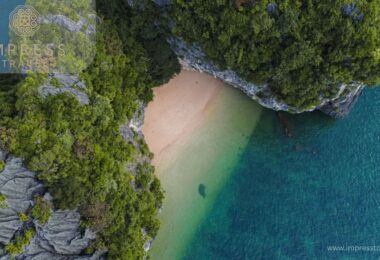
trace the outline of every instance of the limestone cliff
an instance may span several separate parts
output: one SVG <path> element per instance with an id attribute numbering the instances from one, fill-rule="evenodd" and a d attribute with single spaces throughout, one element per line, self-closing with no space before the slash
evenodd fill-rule
<path id="1" fill-rule="evenodd" d="M 257 85 L 247 81 L 242 78 L 235 72 L 231 70 L 221 70 L 212 62 L 206 59 L 202 50 L 196 43 L 189 45 L 181 39 L 177 38 L 170 38 L 169 43 L 179 58 L 181 64 L 184 69 L 198 71 L 203 73 L 207 73 L 219 79 L 232 86 L 241 90 L 251 98 L 263 106 L 276 111 L 286 111 L 292 113 L 299 113 L 320 110 L 325 113 L 336 118 L 339 118 L 347 116 L 360 95 L 365 87 L 360 83 L 353 83 L 349 85 L 342 84 L 339 88 L 338 94 L 335 97 L 328 99 L 321 97 L 318 105 L 310 107 L 306 109 L 298 109 L 300 108 L 290 106 L 283 101 L 278 99 L 271 91 L 267 85 Z"/>
<path id="2" fill-rule="evenodd" d="M 337 118 L 341 118 L 347 116 L 361 94 L 364 88 L 363 84 L 359 82 L 352 82 L 350 85 L 340 84 L 338 94 L 331 98 L 320 97 L 319 104 L 303 109 L 290 106 L 285 102 L 277 97 L 270 89 L 267 85 L 257 85 L 247 81 L 241 77 L 234 71 L 229 69 L 225 70 L 221 69 L 211 61 L 207 59 L 202 49 L 196 42 L 189 44 L 182 39 L 177 37 L 171 37 L 168 40 L 173 50 L 179 58 L 181 64 L 184 69 L 198 71 L 203 73 L 207 73 L 242 91 L 263 106 L 276 111 L 284 111 L 292 113 L 299 113 L 320 110 L 328 115 Z M 159 7 L 165 7 L 170 4 L 171 0 L 154 0 Z M 273 7 L 269 4 L 268 10 Z"/>

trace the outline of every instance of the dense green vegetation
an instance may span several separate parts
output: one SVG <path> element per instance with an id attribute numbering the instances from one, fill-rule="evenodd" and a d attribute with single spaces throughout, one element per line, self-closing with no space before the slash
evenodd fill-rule
<path id="1" fill-rule="evenodd" d="M 179 70 L 179 65 L 175 56 L 170 50 L 161 31 L 156 28 L 155 10 L 149 0 L 141 13 L 130 9 L 123 0 L 98 1 L 99 15 L 103 17 L 101 24 L 97 26 L 96 41 L 96 56 L 90 67 L 80 73 L 80 78 L 85 82 L 90 100 L 90 105 L 81 105 L 74 96 L 67 93 L 43 98 L 37 89 L 49 79 L 47 74 L 28 74 L 25 78 L 9 75 L 0 75 L 0 148 L 5 149 L 17 156 L 25 158 L 28 168 L 36 172 L 54 198 L 54 206 L 64 210 L 78 208 L 81 214 L 83 227 L 90 227 L 97 232 L 97 238 L 85 252 L 90 254 L 93 250 L 107 248 L 109 259 L 143 259 L 146 254 L 143 249 L 145 242 L 156 236 L 159 226 L 157 212 L 162 203 L 163 195 L 159 180 L 153 174 L 153 168 L 145 158 L 152 157 L 143 140 L 125 142 L 120 133 L 120 125 L 133 116 L 141 102 L 149 102 L 152 98 L 152 87 L 166 82 Z M 50 215 L 50 206 L 38 198 L 30 215 L 42 224 L 46 222 Z M 7 245 L 6 250 L 12 254 L 18 254 L 29 239 L 29 231 L 21 238 L 16 238 L 14 243 Z M 58 88 L 60 83 L 53 80 L 53 84 Z"/>
<path id="2" fill-rule="evenodd" d="M 103 15 L 110 18 L 116 26 L 123 44 L 124 50 L 128 52 L 132 50 L 136 50 L 135 42 L 137 41 L 141 46 L 139 50 L 143 52 L 146 59 L 148 75 L 145 76 L 149 78 L 150 86 L 157 86 L 167 82 L 174 74 L 180 72 L 180 67 L 177 58 L 166 41 L 169 32 L 165 27 L 167 21 L 162 12 L 151 0 L 131 0 L 134 4 L 135 8 L 130 8 L 126 1 L 117 0 L 111 1 L 97 1 L 98 8 Z"/>
<path id="3" fill-rule="evenodd" d="M 120 50 L 121 43 L 117 38 L 117 33 L 108 25 L 104 30 L 98 32 L 98 52 L 94 63 L 82 76 L 91 95 L 91 106 L 81 106 L 75 98 L 67 94 L 49 97 L 45 100 L 40 97 L 37 89 L 46 79 L 46 75 L 29 75 L 17 88 L 17 101 L 14 107 L 14 118 L 1 118 L 1 125 L 6 127 L 2 132 L 2 143 L 13 153 L 26 159 L 29 168 L 37 173 L 39 177 L 49 189 L 55 200 L 55 205 L 61 208 L 79 208 L 85 224 L 92 227 L 98 232 L 97 247 L 107 247 L 111 258 L 131 259 L 142 258 L 144 241 L 142 229 L 146 229 L 148 235 L 154 238 L 159 225 L 156 216 L 157 209 L 161 206 L 162 193 L 159 183 L 149 167 L 142 167 L 141 172 L 127 172 L 125 168 L 126 162 L 133 162 L 137 152 L 132 144 L 127 144 L 122 138 L 119 131 L 120 124 L 125 122 L 126 115 L 131 116 L 136 109 L 138 100 L 149 90 L 139 79 L 145 70 L 143 66 L 135 63 L 137 59 L 128 57 Z M 138 190 L 131 185 L 134 175 L 148 177 L 147 185 Z M 150 174 L 143 172 L 148 170 Z"/>
<path id="4" fill-rule="evenodd" d="M 292 106 L 304 108 L 317 104 L 321 95 L 328 98 L 336 93 L 340 83 L 348 83 L 354 81 L 360 81 L 372 86 L 380 82 L 380 0 L 355 1 L 349 0 L 287 0 L 275 1 L 263 0 L 259 1 L 253 0 L 174 0 L 171 14 L 175 22 L 174 32 L 189 42 L 198 42 L 208 57 L 223 68 L 231 68 L 250 81 L 257 83 L 268 83 L 275 94 Z"/>
<path id="5" fill-rule="evenodd" d="M 31 212 L 32 217 L 37 220 L 41 224 L 46 224 L 49 219 L 51 215 L 51 207 L 52 207 L 49 202 L 45 201 L 43 198 L 39 197 L 35 199 L 35 204 L 32 209 Z"/>

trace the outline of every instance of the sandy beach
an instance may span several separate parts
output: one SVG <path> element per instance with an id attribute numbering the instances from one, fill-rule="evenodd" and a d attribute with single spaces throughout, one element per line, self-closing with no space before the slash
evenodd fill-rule
<path id="1" fill-rule="evenodd" d="M 155 155 L 153 162 L 157 166 L 162 159 L 163 152 L 179 142 L 185 142 L 192 132 L 206 120 L 212 101 L 225 85 L 222 82 L 208 75 L 189 71 L 182 71 L 178 76 L 171 80 L 168 84 L 154 89 L 154 101 L 149 104 L 146 110 L 146 115 L 143 130 L 144 135 L 150 149 Z"/>
<path id="2" fill-rule="evenodd" d="M 208 75 L 196 72 L 184 71 L 165 86 L 154 89 L 155 99 L 147 106 L 143 130 L 148 146 L 155 156 L 154 162 L 156 175 L 160 178 L 165 194 L 163 209 L 160 215 L 161 226 L 151 252 L 152 259 L 181 259 L 188 245 L 193 240 L 197 228 L 210 211 L 217 196 L 226 183 L 238 162 L 260 117 L 262 108 L 240 91 L 228 86 Z"/>

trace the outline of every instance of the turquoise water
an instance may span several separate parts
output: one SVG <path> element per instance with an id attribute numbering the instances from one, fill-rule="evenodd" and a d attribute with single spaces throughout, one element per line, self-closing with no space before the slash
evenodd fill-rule
<path id="1" fill-rule="evenodd" d="M 185 259 L 346 259 L 375 259 L 380 257 L 380 251 L 374 252 L 359 250 L 355 252 L 349 251 L 332 252 L 327 249 L 328 246 L 380 246 L 380 89 L 366 91 L 348 118 L 336 121 L 320 113 L 312 113 L 288 117 L 294 129 L 294 138 L 286 137 L 275 113 L 270 111 L 263 112 L 261 119 L 240 161 L 228 183 L 219 195 L 205 221 L 200 225 L 192 242 L 187 248 Z"/>
<path id="2" fill-rule="evenodd" d="M 2 45 L 5 51 L 6 46 L 8 45 L 9 39 L 9 16 L 12 11 L 19 5 L 25 4 L 25 0 L 0 0 L 0 45 Z M 9 72 L 9 66 L 8 62 L 3 62 L 7 60 L 4 54 L 0 52 L 0 73 L 4 73 Z"/>

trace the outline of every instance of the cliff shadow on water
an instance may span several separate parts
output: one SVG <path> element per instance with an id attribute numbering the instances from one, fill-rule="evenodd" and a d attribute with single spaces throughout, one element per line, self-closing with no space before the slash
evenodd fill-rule
<path id="1" fill-rule="evenodd" d="M 280 119 L 278 114 L 269 110 L 264 111 L 245 151 L 226 185 L 216 199 L 212 209 L 198 230 L 187 250 L 186 259 L 296 259 L 354 257 L 365 259 L 378 256 L 377 252 L 363 250 L 355 251 L 343 251 L 334 250 L 334 246 L 375 246 L 380 238 L 379 234 L 380 226 L 378 202 L 380 198 L 380 146 L 379 142 L 380 104 L 380 90 L 366 90 L 351 114 L 344 120 L 334 120 L 318 112 L 299 115 L 283 114 Z M 292 137 L 289 138 L 285 127 L 292 127 Z"/>

